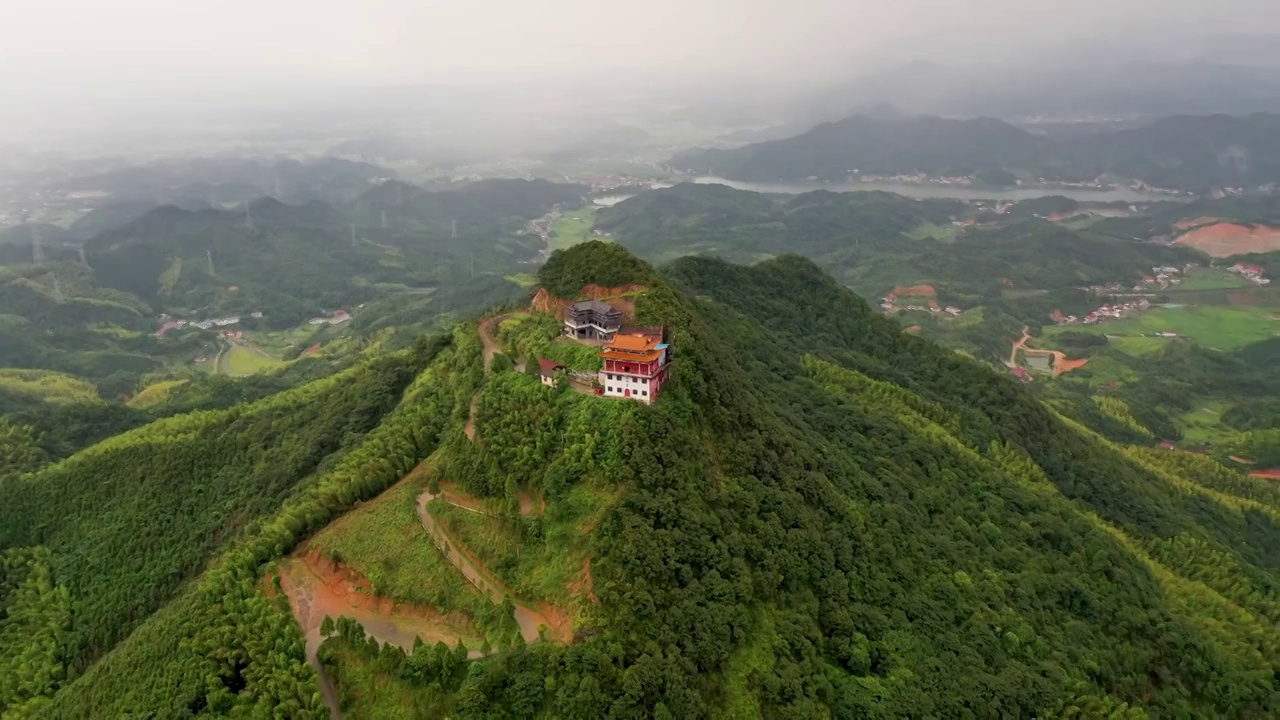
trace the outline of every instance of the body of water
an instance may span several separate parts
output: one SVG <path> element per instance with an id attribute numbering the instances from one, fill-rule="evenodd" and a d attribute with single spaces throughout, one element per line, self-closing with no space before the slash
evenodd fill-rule
<path id="1" fill-rule="evenodd" d="M 1123 187 L 1109 190 L 1089 190 L 1076 188 L 1022 187 L 1004 190 L 940 185 L 914 185 L 890 183 L 858 182 L 831 183 L 809 182 L 761 183 L 743 182 L 708 176 L 696 178 L 693 182 L 701 184 L 721 184 L 738 189 L 763 193 L 798 194 L 818 190 L 837 192 L 868 191 L 884 191 L 918 199 L 997 200 L 1020 201 L 1049 196 L 1062 196 L 1083 202 L 1146 202 L 1166 200 L 1186 201 L 1190 198 L 1154 193 L 1147 193 Z"/>

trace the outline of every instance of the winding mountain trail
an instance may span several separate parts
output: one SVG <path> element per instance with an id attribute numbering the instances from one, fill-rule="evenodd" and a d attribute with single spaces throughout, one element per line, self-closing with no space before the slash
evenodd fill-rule
<path id="1" fill-rule="evenodd" d="M 1031 348 L 1025 345 L 1032 337 L 1029 332 L 1029 327 L 1024 325 L 1022 330 L 1023 336 L 1013 343 L 1009 359 L 1006 364 L 1011 368 L 1017 367 L 1016 355 L 1020 349 L 1029 356 L 1052 357 L 1051 368 L 1053 378 L 1065 373 L 1083 366 L 1087 363 L 1086 359 L 1070 359 L 1062 351 Z"/>
<path id="2" fill-rule="evenodd" d="M 1027 342 L 1031 337 L 1028 326 L 1024 325 L 1022 329 L 1022 336 L 1018 340 L 1014 341 L 1008 361 L 1005 363 L 1011 368 L 1016 367 L 1017 363 L 1016 358 L 1018 350 L 1023 348 Z"/>
<path id="3" fill-rule="evenodd" d="M 514 616 L 522 636 L 527 643 L 537 641 L 543 628 L 550 634 L 567 643 L 571 635 L 564 619 L 554 623 L 544 611 L 551 610 L 549 606 L 539 611 L 519 601 L 509 589 L 488 571 L 459 543 L 451 538 L 431 514 L 428 505 L 442 495 L 426 490 L 418 497 L 417 508 L 420 521 L 437 546 L 461 573 L 494 604 L 500 604 L 509 596 L 514 604 Z"/>
<path id="4" fill-rule="evenodd" d="M 450 482 L 439 482 L 440 493 L 436 496 L 442 501 L 455 507 L 482 515 L 498 517 L 504 514 L 487 506 L 486 501 L 474 497 L 460 490 Z M 545 507 L 546 502 L 526 489 L 521 487 L 516 490 L 516 496 L 519 507 L 519 515 L 527 517 L 533 515 L 536 508 L 539 515 Z"/>
<path id="5" fill-rule="evenodd" d="M 502 348 L 500 343 L 494 336 L 495 331 L 502 321 L 509 317 L 513 313 L 504 313 L 497 315 L 491 316 L 480 321 L 478 329 L 483 348 L 483 360 L 484 374 L 487 379 L 490 372 L 493 358 Z M 475 417 L 478 410 L 481 390 L 477 389 L 471 400 L 467 421 L 464 427 L 464 432 L 473 442 L 477 442 L 475 423 Z"/>
<path id="6" fill-rule="evenodd" d="M 313 553 L 285 560 L 280 567 L 281 586 L 305 637 L 306 659 L 318 675 L 321 694 L 333 720 L 341 720 L 342 716 L 336 687 L 317 657 L 323 639 L 319 630 L 324 617 L 349 617 L 360 623 L 368 635 L 411 652 L 416 638 L 421 637 L 428 645 L 440 640 L 451 646 L 463 638 L 454 621 L 431 608 L 416 607 L 374 595 L 366 579 L 345 568 L 325 566 L 326 560 Z M 429 511 L 429 504 L 436 499 L 462 509 L 489 516 L 500 516 L 481 501 L 462 492 L 450 483 L 442 482 L 436 494 L 427 489 L 416 498 L 417 517 L 435 545 L 466 579 L 496 605 L 510 597 L 514 606 L 514 618 L 525 642 L 537 642 L 543 635 L 563 643 L 572 642 L 571 622 L 565 613 L 544 602 L 537 609 L 522 601 L 458 541 L 449 534 Z M 483 347 L 484 377 L 490 375 L 493 357 L 503 349 L 495 336 L 497 326 L 512 313 L 506 313 L 483 319 L 478 328 Z M 544 511 L 546 502 L 523 487 L 516 492 L 520 514 L 526 516 Z M 476 442 L 475 419 L 480 397 L 480 389 L 473 394 L 464 432 Z M 482 658 L 480 650 L 470 650 L 468 658 Z"/>

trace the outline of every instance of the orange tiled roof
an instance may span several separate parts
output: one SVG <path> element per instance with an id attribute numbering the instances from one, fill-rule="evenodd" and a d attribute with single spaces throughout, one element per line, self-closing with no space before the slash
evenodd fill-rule
<path id="1" fill-rule="evenodd" d="M 600 353 L 600 356 L 605 359 L 618 361 L 639 363 L 648 362 L 654 362 L 662 357 L 664 351 L 656 350 L 645 353 L 619 352 L 609 348 Z"/>
<path id="2" fill-rule="evenodd" d="M 637 352 L 642 352 L 651 350 L 660 342 L 660 338 L 648 336 L 617 334 L 608 346 L 610 349 Z"/>

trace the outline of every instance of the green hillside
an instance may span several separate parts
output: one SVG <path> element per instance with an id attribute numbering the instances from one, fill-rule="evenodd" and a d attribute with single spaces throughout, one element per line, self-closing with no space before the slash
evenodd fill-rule
<path id="1" fill-rule="evenodd" d="M 713 185 L 685 184 L 645 193 L 597 213 L 596 228 L 610 234 L 615 241 L 644 258 L 660 263 L 692 254 L 713 256 L 739 263 L 759 262 L 788 252 L 806 256 L 844 284 L 866 297 L 881 297 L 897 288 L 930 285 L 940 306 L 952 305 L 969 312 L 963 319 L 933 317 L 928 312 L 903 315 L 903 325 L 919 324 L 927 337 L 988 360 L 1006 357 L 1023 324 L 1039 328 L 1055 310 L 1083 315 L 1102 303 L 1079 290 L 1079 286 L 1119 282 L 1128 287 L 1154 266 L 1206 260 L 1192 249 L 1137 242 L 1088 229 L 1078 230 L 1030 216 L 1030 210 L 997 214 L 988 208 L 947 200 L 916 200 L 885 192 L 835 193 L 820 190 L 791 197 L 775 197 Z"/>
<path id="2" fill-rule="evenodd" d="M 119 436 L 30 475 L 0 477 L 1 592 L 12 612 L 0 619 L 1 659 L 25 681 L 0 687 L 0 707 L 47 718 L 218 715 L 327 717 L 331 702 L 348 717 L 1062 717 L 1275 716 L 1280 655 L 1280 498 L 1270 485 L 1201 457 L 1116 443 L 1063 416 L 989 368 L 901 331 L 809 260 L 790 255 L 746 267 L 694 256 L 656 271 L 608 243 L 590 242 L 556 253 L 539 278 L 544 286 L 639 284 L 634 322 L 665 327 L 675 360 L 672 380 L 652 407 L 539 384 L 530 361 L 555 341 L 556 323 L 518 314 L 500 325 L 462 325 L 451 335 L 258 401 L 164 420 Z M 361 609 L 422 622 L 442 617 L 474 643 L 386 641 L 387 623 L 323 622 L 318 665 L 307 666 L 308 641 L 290 613 L 296 588 L 286 569 L 320 558 L 380 601 Z M 1134 423 L 1121 405 L 1102 401 L 1098 410 Z M 8 430 L 2 448 L 30 447 L 18 431 Z M 439 554 L 437 542 L 464 549 L 466 561 Z M 483 568 L 470 584 L 457 568 Z M 526 633 L 530 613 L 543 623 Z"/>
<path id="3" fill-rule="evenodd" d="M 1018 179 L 1084 182 L 1103 176 L 1140 180 L 1156 186 L 1201 192 L 1218 187 L 1254 187 L 1280 180 L 1280 146 L 1274 139 L 1280 124 L 1280 115 L 1260 113 L 1235 117 L 1223 115 L 1166 117 L 1135 128 L 1094 133 L 1065 133 L 1060 136 L 1034 134 L 998 119 L 984 118 L 961 120 L 929 116 L 880 118 L 856 115 L 834 123 L 825 123 L 796 136 L 728 149 L 695 150 L 675 156 L 670 162 L 679 169 L 748 181 L 846 180 L 857 175 L 888 176 L 921 172 L 939 176 L 973 176 L 990 184 L 1011 185 Z"/>

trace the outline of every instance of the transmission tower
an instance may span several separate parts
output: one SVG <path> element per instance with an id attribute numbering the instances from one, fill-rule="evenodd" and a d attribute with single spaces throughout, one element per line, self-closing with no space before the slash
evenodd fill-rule
<path id="1" fill-rule="evenodd" d="M 44 254 L 39 231 L 34 228 L 30 230 L 32 245 L 32 259 L 33 263 L 38 264 L 44 262 Z"/>
<path id="2" fill-rule="evenodd" d="M 245 226 L 251 229 L 254 227 L 249 205 L 248 200 L 243 201 L 245 216 Z"/>
<path id="3" fill-rule="evenodd" d="M 65 300 L 60 287 L 60 282 L 58 277 L 54 274 L 53 281 L 53 294 L 55 302 L 62 304 Z"/>
<path id="4" fill-rule="evenodd" d="M 79 256 L 80 261 L 82 265 L 88 266 L 85 249 L 83 245 L 81 245 L 78 250 Z"/>
<path id="5" fill-rule="evenodd" d="M 451 221 L 451 237 L 456 240 L 458 237 L 457 223 L 456 219 Z"/>
<path id="6" fill-rule="evenodd" d="M 350 226 L 351 246 L 354 248 L 358 246 L 358 243 L 355 224 L 354 226 L 353 222 Z"/>
<path id="7" fill-rule="evenodd" d="M 212 257 L 211 249 L 207 249 L 206 252 L 207 261 L 207 265 L 208 271 L 211 276 L 215 275 L 215 271 L 214 264 Z"/>

